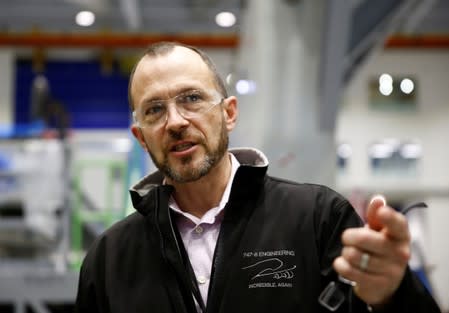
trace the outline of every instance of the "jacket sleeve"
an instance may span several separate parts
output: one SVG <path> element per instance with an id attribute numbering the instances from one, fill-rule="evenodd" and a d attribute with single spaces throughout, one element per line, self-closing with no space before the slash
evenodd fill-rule
<path id="1" fill-rule="evenodd" d="M 98 307 L 96 298 L 94 285 L 90 278 L 82 266 L 80 273 L 76 300 L 75 309 L 75 313 L 85 313 L 83 312 L 92 313 L 99 313 L 100 311 Z"/>
<path id="2" fill-rule="evenodd" d="M 341 239 L 341 235 L 344 229 L 352 227 L 359 227 L 363 225 L 358 215 L 348 201 L 337 194 L 333 194 L 332 190 L 328 190 L 327 197 L 322 197 L 328 200 L 323 200 L 317 224 L 320 242 L 318 244 L 321 255 L 321 272 L 326 285 L 329 281 L 337 279 L 337 275 L 332 267 L 332 263 L 335 258 L 340 255 L 342 247 Z M 392 313 L 402 312 L 419 313 L 437 313 L 441 312 L 433 297 L 429 294 L 427 290 L 411 271 L 407 268 L 405 275 L 398 289 L 394 295 L 390 303 L 381 309 L 373 310 L 373 312 Z M 348 306 L 341 312 L 348 312 L 359 313 L 370 312 L 367 305 L 356 296 L 350 288 L 345 305 Z"/>
<path id="3" fill-rule="evenodd" d="M 104 262 L 102 266 L 103 246 L 101 238 L 98 238 L 93 244 L 85 258 L 81 267 L 80 272 L 77 295 L 75 305 L 75 313 L 107 313 L 109 311 L 105 303 L 107 303 L 105 295 L 104 280 Z"/>
<path id="4" fill-rule="evenodd" d="M 374 312 L 389 313 L 403 312 L 424 313 L 441 313 L 441 311 L 433 298 L 424 286 L 408 267 L 400 286 L 394 295 L 391 302 L 384 308 L 377 310 L 373 310 Z"/>
<path id="5" fill-rule="evenodd" d="M 341 235 L 345 229 L 350 228 L 363 226 L 362 221 L 349 202 L 337 193 L 332 190 L 325 187 L 318 194 L 316 202 L 315 218 L 314 219 L 315 223 L 316 243 L 319 254 L 321 274 L 330 279 L 336 279 L 337 275 L 332 266 L 334 259 L 340 255 L 342 248 Z"/>

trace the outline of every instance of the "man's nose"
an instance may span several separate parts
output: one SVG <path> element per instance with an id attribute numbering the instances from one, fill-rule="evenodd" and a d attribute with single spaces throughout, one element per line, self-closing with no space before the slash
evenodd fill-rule
<path id="1" fill-rule="evenodd" d="M 177 129 L 185 127 L 189 125 L 189 121 L 185 118 L 174 103 L 172 103 L 172 104 L 168 106 L 166 116 L 166 125 L 167 129 Z"/>

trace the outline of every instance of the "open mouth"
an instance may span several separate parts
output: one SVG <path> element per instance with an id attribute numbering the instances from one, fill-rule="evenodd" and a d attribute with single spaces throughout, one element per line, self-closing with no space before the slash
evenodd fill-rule
<path id="1" fill-rule="evenodd" d="M 180 152 L 185 151 L 189 149 L 194 146 L 194 144 L 190 142 L 187 142 L 179 144 L 173 146 L 171 150 L 171 151 L 176 152 Z"/>

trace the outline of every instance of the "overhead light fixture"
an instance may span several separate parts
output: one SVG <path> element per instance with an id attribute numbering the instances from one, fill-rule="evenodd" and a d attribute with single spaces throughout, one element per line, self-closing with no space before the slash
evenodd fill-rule
<path id="1" fill-rule="evenodd" d="M 226 80 L 225 78 L 227 85 L 229 85 L 230 86 L 234 80 L 234 75 L 233 73 L 229 73 L 226 77 Z"/>
<path id="2" fill-rule="evenodd" d="M 412 80 L 407 78 L 406 78 L 402 80 L 400 84 L 400 88 L 403 93 L 408 94 L 412 93 L 414 89 L 414 84 Z"/>
<path id="3" fill-rule="evenodd" d="M 80 26 L 87 27 L 92 25 L 95 21 L 95 16 L 93 12 L 89 11 L 80 11 L 76 16 L 76 23 Z"/>
<path id="4" fill-rule="evenodd" d="M 351 157 L 353 151 L 351 146 L 349 144 L 345 143 L 341 144 L 340 144 L 337 149 L 337 154 L 340 158 L 347 159 Z"/>
<path id="5" fill-rule="evenodd" d="M 391 94 L 393 91 L 393 86 L 392 84 L 384 83 L 379 85 L 379 91 L 382 95 L 387 96 L 391 95 Z"/>
<path id="6" fill-rule="evenodd" d="M 369 148 L 369 152 L 368 153 L 371 158 L 380 159 L 385 159 L 389 158 L 393 155 L 394 149 L 395 148 L 391 145 L 386 143 L 375 143 Z"/>
<path id="7" fill-rule="evenodd" d="M 400 154 L 403 158 L 408 159 L 418 159 L 421 157 L 422 153 L 422 148 L 420 144 L 414 143 L 407 143 L 402 146 L 400 150 Z"/>
<path id="8" fill-rule="evenodd" d="M 251 80 L 246 80 L 242 79 L 236 82 L 235 88 L 238 94 L 242 95 L 246 95 L 254 93 L 256 90 L 256 84 L 255 82 Z"/>
<path id="9" fill-rule="evenodd" d="M 222 27 L 229 27 L 233 26 L 236 22 L 236 18 L 234 14 L 230 12 L 221 12 L 216 15 L 215 20 L 216 24 Z"/>
<path id="10" fill-rule="evenodd" d="M 382 95 L 387 96 L 389 96 L 393 91 L 393 80 L 392 76 L 386 73 L 383 73 L 379 78 L 379 91 Z"/>
<path id="11" fill-rule="evenodd" d="M 391 75 L 386 73 L 383 73 L 379 78 L 379 83 L 380 85 L 387 84 L 391 84 L 393 83 L 393 79 Z"/>

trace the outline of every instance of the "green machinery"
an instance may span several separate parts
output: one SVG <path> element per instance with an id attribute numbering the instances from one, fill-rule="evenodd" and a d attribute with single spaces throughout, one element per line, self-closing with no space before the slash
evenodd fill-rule
<path id="1" fill-rule="evenodd" d="M 125 161 L 117 160 L 83 160 L 76 162 L 74 169 L 73 192 L 71 230 L 71 246 L 72 254 L 70 262 L 73 269 L 78 269 L 84 256 L 84 251 L 87 245 L 85 235 L 90 231 L 91 238 L 96 237 L 108 227 L 118 220 L 124 217 L 127 211 L 126 207 L 128 194 L 127 185 L 125 187 L 127 166 Z M 96 195 L 97 198 L 103 198 L 104 208 L 95 207 L 89 202 L 83 189 L 83 174 L 93 170 L 103 172 L 103 180 L 105 184 L 104 195 Z"/>

